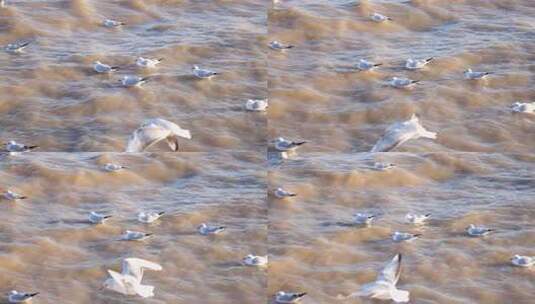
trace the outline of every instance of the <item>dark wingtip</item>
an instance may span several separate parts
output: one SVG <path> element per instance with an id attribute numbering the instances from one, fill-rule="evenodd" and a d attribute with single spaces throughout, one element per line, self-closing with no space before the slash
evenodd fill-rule
<path id="1" fill-rule="evenodd" d="M 288 195 L 291 197 L 294 197 L 298 195 L 294 193 L 292 193 Z"/>
<path id="2" fill-rule="evenodd" d="M 304 296 L 307 295 L 307 292 L 301 292 L 303 293 L 299 293 L 298 296 L 299 298 Z"/>
<path id="3" fill-rule="evenodd" d="M 160 62 L 165 60 L 163 59 L 165 58 L 159 58 L 158 61 L 160 61 Z"/>
<path id="4" fill-rule="evenodd" d="M 108 215 L 103 217 L 105 219 L 107 219 L 112 217 L 112 215 Z"/>
<path id="5" fill-rule="evenodd" d="M 166 213 L 163 211 L 161 212 L 159 212 L 158 215 L 162 215 Z"/>
<path id="6" fill-rule="evenodd" d="M 415 237 L 419 237 L 423 235 L 421 234 L 414 234 Z"/>
<path id="7" fill-rule="evenodd" d="M 429 57 L 431 58 L 426 59 L 426 62 L 430 62 L 430 61 L 434 60 L 434 57 Z"/>
<path id="8" fill-rule="evenodd" d="M 23 196 L 21 197 L 18 198 L 22 200 L 29 198 L 26 196 Z"/>
<path id="9" fill-rule="evenodd" d="M 300 141 L 302 142 L 294 142 L 295 145 L 302 145 L 308 142 L 304 141 Z"/>
<path id="10" fill-rule="evenodd" d="M 427 217 L 431 216 L 431 213 L 428 213 L 424 215 Z"/>
<path id="11" fill-rule="evenodd" d="M 35 145 L 33 146 L 29 146 L 26 148 L 30 150 L 35 149 L 40 147 L 36 145 Z"/>
<path id="12" fill-rule="evenodd" d="M 32 298 L 33 297 L 40 294 L 38 293 L 40 292 L 37 292 L 29 294 Z"/>
<path id="13" fill-rule="evenodd" d="M 148 236 L 146 237 L 154 235 L 154 233 L 146 233 L 145 236 Z"/>
<path id="14" fill-rule="evenodd" d="M 376 63 L 378 64 L 374 64 L 374 67 L 382 66 L 384 64 L 382 63 Z"/>

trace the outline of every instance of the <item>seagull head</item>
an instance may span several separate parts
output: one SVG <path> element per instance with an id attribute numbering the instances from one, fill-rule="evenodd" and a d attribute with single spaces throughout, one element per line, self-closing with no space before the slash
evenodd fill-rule
<path id="1" fill-rule="evenodd" d="M 192 70 L 199 70 L 200 69 L 199 66 L 195 65 L 193 65 Z"/>

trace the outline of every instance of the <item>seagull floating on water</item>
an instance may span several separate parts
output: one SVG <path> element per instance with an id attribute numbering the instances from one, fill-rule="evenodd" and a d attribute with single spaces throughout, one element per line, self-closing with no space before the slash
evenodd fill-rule
<path id="1" fill-rule="evenodd" d="M 357 69 L 361 71 L 369 71 L 374 69 L 382 65 L 382 63 L 375 63 L 368 61 L 364 59 L 360 59 L 357 65 L 356 66 Z"/>
<path id="2" fill-rule="evenodd" d="M 95 212 L 91 212 L 89 216 L 89 221 L 93 224 L 102 224 L 107 220 L 113 216 L 109 215 L 106 215 Z"/>
<path id="3" fill-rule="evenodd" d="M 135 130 L 128 140 L 126 152 L 142 152 L 157 143 L 165 139 L 172 151 L 179 151 L 179 146 L 178 137 L 191 139 L 191 135 L 189 130 L 183 129 L 175 123 L 159 118 L 155 118 L 144 121 L 139 128 Z"/>
<path id="4" fill-rule="evenodd" d="M 224 231 L 227 228 L 224 226 L 213 226 L 202 223 L 202 224 L 198 226 L 198 230 L 201 235 L 213 235 L 218 234 Z"/>
<path id="5" fill-rule="evenodd" d="M 276 40 L 269 42 L 269 46 L 271 49 L 281 51 L 289 49 L 294 48 L 294 45 L 289 44 L 285 44 Z"/>
<path id="6" fill-rule="evenodd" d="M 139 212 L 137 216 L 138 221 L 142 223 L 152 223 L 159 219 L 159 218 L 165 214 L 165 212 Z"/>
<path id="7" fill-rule="evenodd" d="M 128 168 L 122 165 L 112 163 L 108 163 L 104 165 L 104 170 L 110 172 L 114 172 L 122 170 Z"/>
<path id="8" fill-rule="evenodd" d="M 24 196 L 20 194 L 14 192 L 10 190 L 7 190 L 6 192 L 2 194 L 2 197 L 6 200 L 14 201 L 18 200 L 22 200 L 27 199 L 27 196 Z"/>
<path id="9" fill-rule="evenodd" d="M 389 17 L 376 12 L 370 15 L 370 19 L 375 22 L 381 23 L 382 22 L 388 21 L 392 21 L 392 18 Z"/>
<path id="10" fill-rule="evenodd" d="M 248 266 L 255 266 L 260 267 L 267 266 L 268 262 L 268 256 L 258 256 L 250 254 L 246 256 L 245 256 L 243 260 L 243 263 Z"/>
<path id="11" fill-rule="evenodd" d="M 515 266 L 528 268 L 535 265 L 535 257 L 528 256 L 514 255 L 515 256 L 511 259 L 511 263 Z"/>
<path id="12" fill-rule="evenodd" d="M 145 83 L 146 83 L 148 79 L 147 77 L 143 77 L 131 75 L 125 75 L 120 81 L 124 87 L 139 87 Z"/>
<path id="13" fill-rule="evenodd" d="M 371 225 L 372 222 L 376 219 L 376 215 L 368 213 L 357 213 L 353 215 L 353 222 L 354 224 L 363 225 Z"/>
<path id="14" fill-rule="evenodd" d="M 19 42 L 11 43 L 5 46 L 5 51 L 13 54 L 20 53 L 32 42 L 26 41 L 21 41 Z"/>
<path id="15" fill-rule="evenodd" d="M 290 192 L 279 187 L 273 191 L 273 193 L 276 198 L 283 199 L 287 197 L 294 197 L 298 195 L 295 193 Z"/>
<path id="16" fill-rule="evenodd" d="M 432 139 L 436 139 L 437 133 L 428 131 L 419 123 L 419 119 L 414 113 L 409 121 L 401 122 L 397 122 L 393 124 L 387 128 L 385 133 L 381 139 L 376 143 L 370 152 L 387 152 L 392 150 L 401 145 L 407 141 L 413 139 L 417 139 L 421 137 Z"/>
<path id="17" fill-rule="evenodd" d="M 429 219 L 431 215 L 430 213 L 426 214 L 414 214 L 408 213 L 405 218 L 408 223 L 415 225 L 423 225 Z"/>
<path id="18" fill-rule="evenodd" d="M 285 152 L 286 151 L 293 151 L 299 147 L 300 146 L 306 143 L 306 141 L 293 141 L 285 139 L 282 137 L 278 137 L 274 142 L 274 146 L 277 151 Z"/>
<path id="19" fill-rule="evenodd" d="M 123 25 L 125 25 L 125 23 L 123 22 L 109 19 L 105 19 L 103 22 L 103 25 L 108 28 L 115 28 L 119 27 Z"/>
<path id="20" fill-rule="evenodd" d="M 126 230 L 124 234 L 122 235 L 121 240 L 132 241 L 141 241 L 146 239 L 152 236 L 154 234 L 150 233 L 147 233 L 135 231 Z"/>
<path id="21" fill-rule="evenodd" d="M 411 70 L 416 70 L 424 68 L 424 67 L 434 59 L 433 57 L 430 58 L 418 60 L 410 58 L 406 60 L 405 68 Z"/>
<path id="22" fill-rule="evenodd" d="M 389 85 L 395 88 L 406 89 L 413 87 L 413 86 L 421 81 L 417 80 L 412 80 L 408 78 L 400 77 L 393 77 L 388 81 L 388 85 Z"/>
<path id="23" fill-rule="evenodd" d="M 297 303 L 308 293 L 304 292 L 299 292 L 301 293 L 292 292 L 278 291 L 275 296 L 275 299 L 276 303 L 284 304 L 288 304 Z"/>
<path id="24" fill-rule="evenodd" d="M 26 152 L 37 148 L 40 146 L 34 145 L 30 146 L 18 143 L 15 141 L 11 140 L 5 144 L 5 151 L 10 152 Z"/>
<path id="25" fill-rule="evenodd" d="M 192 72 L 194 76 L 200 79 L 209 79 L 220 74 L 217 72 L 206 69 L 203 69 L 196 65 L 194 65 L 192 69 Z"/>
<path id="26" fill-rule="evenodd" d="M 108 73 L 113 72 L 118 70 L 118 67 L 114 66 L 109 66 L 111 65 L 104 64 L 99 61 L 95 61 L 94 64 L 94 70 L 98 73 Z"/>
<path id="27" fill-rule="evenodd" d="M 493 73 L 491 72 L 475 72 L 471 70 L 473 69 L 468 69 L 464 71 L 464 75 L 465 79 L 473 80 L 477 80 L 486 78 L 489 75 Z"/>
<path id="28" fill-rule="evenodd" d="M 39 294 L 39 292 L 28 293 L 26 292 L 19 292 L 15 290 L 11 290 L 8 294 L 8 303 L 27 303 L 33 298 Z"/>
<path id="29" fill-rule="evenodd" d="M 479 237 L 484 236 L 495 230 L 480 226 L 478 226 L 471 224 L 467 227 L 466 231 L 469 236 L 475 237 Z"/>
<path id="30" fill-rule="evenodd" d="M 104 282 L 103 286 L 106 288 L 125 295 L 137 295 L 146 298 L 154 296 L 154 286 L 146 285 L 142 285 L 141 283 L 145 269 L 149 270 L 158 271 L 162 271 L 162 266 L 158 264 L 145 260 L 137 258 L 125 258 L 122 263 L 122 272 L 119 273 L 112 270 L 108 270 L 110 277 Z"/>
<path id="31" fill-rule="evenodd" d="M 245 104 L 245 109 L 249 111 L 261 112 L 266 110 L 268 107 L 268 99 L 248 99 Z"/>
<path id="32" fill-rule="evenodd" d="M 420 237 L 422 235 L 420 234 L 415 234 L 403 232 L 395 231 L 392 235 L 392 240 L 396 242 L 412 241 Z"/>
<path id="33" fill-rule="evenodd" d="M 374 169 L 381 171 L 384 171 L 392 169 L 396 167 L 396 165 L 392 163 L 390 163 L 376 162 L 374 165 Z"/>
<path id="34" fill-rule="evenodd" d="M 338 299 L 344 299 L 352 297 L 367 297 L 382 300 L 392 300 L 397 303 L 404 303 L 409 302 L 409 292 L 407 291 L 397 289 L 396 284 L 398 283 L 401 273 L 401 264 L 402 258 L 401 254 L 397 254 L 385 267 L 378 276 L 375 282 L 373 282 L 363 285 L 360 290 L 345 297 L 340 295 Z"/>
<path id="35" fill-rule="evenodd" d="M 163 58 L 155 59 L 140 57 L 139 56 L 136 60 L 136 64 L 138 67 L 147 68 L 154 68 L 164 60 Z"/>
<path id="36" fill-rule="evenodd" d="M 535 102 L 528 103 L 516 102 L 511 105 L 511 108 L 514 113 L 531 113 L 531 114 L 535 113 Z"/>

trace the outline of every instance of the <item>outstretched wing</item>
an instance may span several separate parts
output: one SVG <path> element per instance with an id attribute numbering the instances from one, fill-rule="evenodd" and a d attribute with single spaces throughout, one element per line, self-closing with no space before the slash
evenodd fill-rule
<path id="1" fill-rule="evenodd" d="M 402 123 L 395 123 L 387 129 L 384 135 L 374 146 L 370 152 L 386 152 L 390 151 L 394 149 L 414 136 L 416 131 L 413 125 Z"/>
<path id="2" fill-rule="evenodd" d="M 128 258 L 123 260 L 122 267 L 122 275 L 131 275 L 135 277 L 139 281 L 141 281 L 143 274 L 143 269 L 147 269 L 151 270 L 158 271 L 162 270 L 162 266 L 158 264 L 145 260 L 137 258 Z"/>
<path id="3" fill-rule="evenodd" d="M 174 123 L 166 120 L 164 119 L 158 118 L 152 120 L 152 123 L 170 131 L 170 133 L 174 134 L 174 135 L 189 139 L 191 139 L 191 135 L 189 130 L 183 129 L 181 127 Z"/>
<path id="4" fill-rule="evenodd" d="M 146 124 L 148 125 L 143 125 L 135 131 L 129 138 L 126 149 L 126 152 L 141 152 L 147 149 L 151 146 L 163 139 L 167 137 L 170 133 L 170 131 L 155 124 Z"/>
<path id="5" fill-rule="evenodd" d="M 394 285 L 396 285 L 400 277 L 401 271 L 401 262 L 402 256 L 398 253 L 384 268 L 380 274 L 379 273 L 378 281 L 385 281 Z"/>

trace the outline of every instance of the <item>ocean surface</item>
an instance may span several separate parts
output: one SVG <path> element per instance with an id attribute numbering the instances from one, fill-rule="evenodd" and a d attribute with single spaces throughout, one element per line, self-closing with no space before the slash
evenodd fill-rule
<path id="1" fill-rule="evenodd" d="M 11 189 L 29 198 L 15 202 L 0 199 L 0 303 L 7 303 L 5 295 L 11 290 L 41 292 L 32 303 L 55 304 L 181 303 L 200 304 L 273 304 L 276 291 L 308 292 L 301 304 L 384 303 L 364 298 L 336 299 L 375 279 L 378 271 L 397 253 L 403 254 L 401 278 L 397 288 L 410 291 L 411 304 L 530 304 L 534 302 L 535 270 L 513 267 L 509 261 L 514 254 L 535 256 L 535 115 L 511 112 L 513 102 L 535 102 L 535 2 L 531 0 L 418 0 L 408 1 L 280 0 L 277 5 L 268 0 L 7 0 L 0 12 L 0 144 L 12 140 L 40 148 L 16 155 L 0 152 L 0 193 Z M 163 265 L 163 272 L 146 271 L 143 282 L 155 286 L 155 297 L 143 299 L 101 289 L 109 269 L 120 271 L 122 258 L 143 258 Z M 163 141 L 143 153 L 124 153 L 128 137 L 145 119 L 161 117 L 191 131 L 192 139 L 180 139 L 180 152 L 172 153 Z M 414 139 L 387 153 L 368 153 L 392 123 L 408 120 L 415 113 L 426 130 L 437 132 L 437 139 Z M 284 160 L 274 151 L 269 142 L 278 137 L 308 142 Z M 243 267 L 241 258 L 249 254 L 269 255 L 269 268 Z M 197 234 L 197 226 L 203 222 L 227 226 L 225 233 L 209 237 Z M 374 213 L 378 218 L 369 228 L 351 225 L 353 213 Z M 155 234 L 143 242 L 119 241 L 124 230 L 137 230 Z M 166 211 L 158 222 L 148 225 L 136 222 L 138 211 Z M 411 89 L 390 88 L 386 83 L 394 75 L 420 81 Z M 430 222 L 420 227 L 408 225 L 403 218 L 408 213 L 431 213 Z M 243 108 L 247 99 L 270 99 L 267 112 L 248 112 Z M 118 81 L 127 74 L 149 78 L 143 87 L 123 88 Z M 470 223 L 495 229 L 488 237 L 472 238 L 464 233 Z M 419 239 L 406 243 L 394 243 L 390 236 L 395 230 L 421 234 Z M 193 64 L 221 73 L 212 79 L 197 79 L 190 74 Z M 138 56 L 164 59 L 155 69 L 139 69 L 134 63 Z M 421 71 L 403 69 L 407 58 L 434 59 Z M 103 225 L 93 226 L 86 220 L 92 210 L 114 216 Z M 354 68 L 360 58 L 383 64 L 373 71 L 359 72 Z M 462 72 L 468 69 L 493 73 L 481 81 L 467 81 Z M 98 60 L 119 68 L 108 75 L 94 72 L 93 63 Z M 7 53 L 3 47 L 14 42 L 31 42 L 20 54 Z M 272 194 L 279 186 L 298 195 L 281 201 Z M 273 39 L 295 46 L 280 52 L 267 47 Z M 113 173 L 103 170 L 105 163 L 123 164 L 129 168 Z M 368 17 L 376 11 L 393 19 L 379 24 Z M 119 28 L 106 28 L 101 24 L 105 18 L 126 23 Z M 394 163 L 395 168 L 384 171 L 374 169 L 375 162 Z"/>

